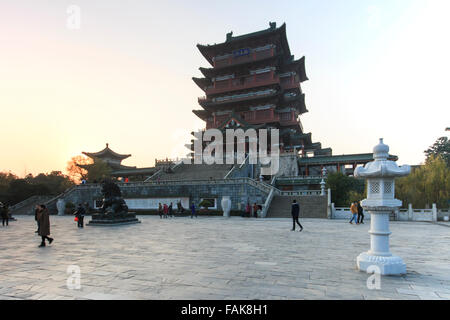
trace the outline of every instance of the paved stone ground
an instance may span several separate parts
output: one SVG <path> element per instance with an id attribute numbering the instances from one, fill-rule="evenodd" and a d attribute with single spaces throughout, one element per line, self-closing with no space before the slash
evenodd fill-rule
<path id="1" fill-rule="evenodd" d="M 368 224 L 356 226 L 341 220 L 323 220 L 303 219 L 304 232 L 292 232 L 290 219 L 262 219 L 207 217 L 192 219 L 185 217 L 164 220 L 153 216 L 140 216 L 141 224 L 116 227 L 87 227 L 78 230 L 72 217 L 51 217 L 51 229 L 55 242 L 46 248 L 38 248 L 40 240 L 34 233 L 36 228 L 33 216 L 18 216 L 18 221 L 10 223 L 8 228 L 0 228 L 0 299 L 450 299 L 450 228 L 436 224 L 415 222 L 391 222 L 391 250 L 406 260 L 408 275 L 382 277 L 380 290 L 368 290 L 366 282 L 369 275 L 356 270 L 355 256 L 369 248 Z M 68 290 L 66 284 L 68 265 L 78 265 L 81 269 L 81 290 Z"/>

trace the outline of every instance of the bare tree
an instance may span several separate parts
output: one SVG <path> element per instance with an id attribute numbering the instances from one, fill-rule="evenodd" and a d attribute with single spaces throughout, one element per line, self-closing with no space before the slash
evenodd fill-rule
<path id="1" fill-rule="evenodd" d="M 87 179 L 88 174 L 87 170 L 79 166 L 80 165 L 86 165 L 93 164 L 93 160 L 84 156 L 75 156 L 71 158 L 71 159 L 68 163 L 66 169 L 71 180 L 75 182 L 76 183 L 80 183 L 82 179 Z"/>

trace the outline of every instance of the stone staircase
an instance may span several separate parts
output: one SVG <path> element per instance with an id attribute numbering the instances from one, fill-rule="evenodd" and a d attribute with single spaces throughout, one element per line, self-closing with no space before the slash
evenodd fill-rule
<path id="1" fill-rule="evenodd" d="M 275 195 L 272 200 L 269 207 L 266 218 L 291 218 L 291 206 L 294 199 L 300 204 L 300 218 L 320 218 L 327 219 L 327 196 L 291 196 Z"/>
<path id="2" fill-rule="evenodd" d="M 34 210 L 36 205 L 45 203 L 49 200 L 53 198 L 55 196 L 31 196 L 25 200 L 11 207 L 10 208 L 10 213 L 13 215 L 32 215 L 34 214 Z"/>
<path id="3" fill-rule="evenodd" d="M 193 180 L 223 179 L 231 169 L 232 169 L 233 165 L 222 164 L 214 164 L 210 165 L 204 164 L 181 164 L 174 167 L 171 172 L 162 172 L 147 181 L 155 181 L 186 180 L 184 181 Z"/>

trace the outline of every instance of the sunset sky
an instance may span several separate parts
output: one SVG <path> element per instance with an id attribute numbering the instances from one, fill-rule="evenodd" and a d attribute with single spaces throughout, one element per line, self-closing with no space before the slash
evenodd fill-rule
<path id="1" fill-rule="evenodd" d="M 285 22 L 291 51 L 297 57 L 306 56 L 306 69 L 309 80 L 303 84 L 308 111 L 301 118 L 305 131 L 312 132 L 313 141 L 332 148 L 334 155 L 370 152 L 381 136 L 393 154 L 399 155 L 399 164 L 418 164 L 424 160 L 423 151 L 439 137 L 447 135 L 445 128 L 450 126 L 450 45 L 448 33 L 450 29 L 450 1 L 370 0 L 220 1 L 192 1 L 48 0 L 10 1 L 0 0 L 0 171 L 10 171 L 20 176 L 65 169 L 68 160 L 83 151 L 94 152 L 103 149 L 106 142 L 118 153 L 131 153 L 132 157 L 124 161 L 124 165 L 153 166 L 155 158 L 183 156 L 188 152 L 183 145 L 191 140 L 190 132 L 205 126 L 191 111 L 200 108 L 196 98 L 204 94 L 190 78 L 202 76 L 198 68 L 210 66 L 196 48 L 196 43 L 209 44 L 224 42 L 227 31 L 239 35 L 268 28 L 271 20 L 279 26 Z M 77 5 L 81 10 L 80 29 L 73 30 L 67 27 L 69 5 Z"/>

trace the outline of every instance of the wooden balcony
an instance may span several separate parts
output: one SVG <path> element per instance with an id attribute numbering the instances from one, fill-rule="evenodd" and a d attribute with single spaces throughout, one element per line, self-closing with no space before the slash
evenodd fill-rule
<path id="1" fill-rule="evenodd" d="M 209 95 L 247 89 L 274 84 L 280 83 L 279 76 L 275 75 L 274 71 L 233 79 L 229 79 L 221 81 L 216 81 L 212 87 L 206 88 L 206 94 Z"/>
<path id="2" fill-rule="evenodd" d="M 278 122 L 282 125 L 294 125 L 298 123 L 294 111 L 282 113 L 275 113 L 275 110 L 271 108 L 272 109 L 258 110 L 251 110 L 239 113 L 243 120 L 250 124 L 258 124 L 265 123 Z M 217 116 L 212 120 L 207 121 L 206 126 L 207 129 L 216 128 L 229 118 L 229 115 L 221 115 Z"/>

